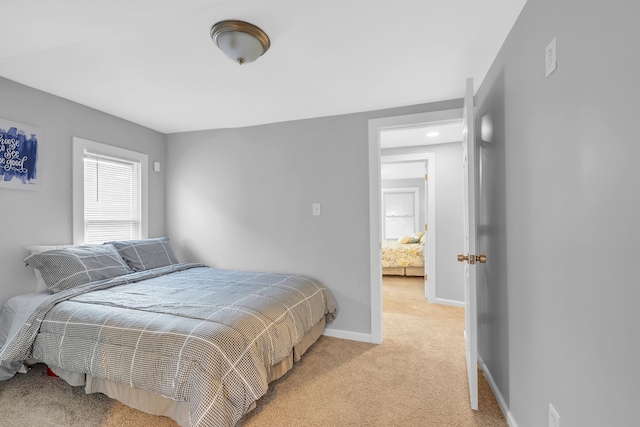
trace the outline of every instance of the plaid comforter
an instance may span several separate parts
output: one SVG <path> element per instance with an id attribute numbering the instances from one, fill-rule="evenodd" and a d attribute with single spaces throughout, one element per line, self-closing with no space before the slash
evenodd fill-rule
<path id="1" fill-rule="evenodd" d="M 38 308 L 16 337 L 4 347 L 0 357 L 0 364 L 33 357 L 51 365 L 153 392 L 175 400 L 189 402 L 190 424 L 195 427 L 234 425 L 248 410 L 252 403 L 266 393 L 269 368 L 284 358 L 310 328 L 324 317 L 330 322 L 337 313 L 336 303 L 325 288 L 313 280 L 302 276 L 214 269 L 195 264 L 179 264 L 83 285 L 55 294 Z"/>

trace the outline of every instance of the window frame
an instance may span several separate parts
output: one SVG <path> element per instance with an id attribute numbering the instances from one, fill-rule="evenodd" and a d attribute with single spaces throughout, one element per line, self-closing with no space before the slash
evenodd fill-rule
<path id="1" fill-rule="evenodd" d="M 419 206 L 420 200 L 418 187 L 405 187 L 399 188 L 390 187 L 386 188 L 383 188 L 381 193 L 381 210 L 382 218 L 381 216 L 382 228 L 382 240 L 385 241 L 394 240 L 398 238 L 391 238 L 387 235 L 386 218 L 409 218 L 413 217 L 413 233 L 419 230 Z M 395 216 L 386 214 L 386 195 L 390 193 L 405 193 L 413 195 L 414 214 L 411 216 Z"/>
<path id="2" fill-rule="evenodd" d="M 139 162 L 141 167 L 141 238 L 148 238 L 148 155 L 134 151 L 76 137 L 73 137 L 72 150 L 73 154 L 72 167 L 72 172 L 73 176 L 72 181 L 73 216 L 73 243 L 77 245 L 84 244 L 85 240 L 84 211 L 84 164 L 85 150 L 95 153 L 127 161 Z"/>

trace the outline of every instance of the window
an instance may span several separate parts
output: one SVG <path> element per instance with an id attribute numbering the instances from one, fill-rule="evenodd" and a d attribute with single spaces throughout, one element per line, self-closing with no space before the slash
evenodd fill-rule
<path id="1" fill-rule="evenodd" d="M 74 243 L 79 244 L 102 243 L 106 241 L 147 238 L 147 155 L 79 138 L 73 138 L 73 167 Z"/>
<path id="2" fill-rule="evenodd" d="M 385 240 L 395 240 L 406 235 L 411 235 L 417 231 L 418 225 L 418 188 L 398 188 L 394 189 L 383 189 L 383 234 Z"/>

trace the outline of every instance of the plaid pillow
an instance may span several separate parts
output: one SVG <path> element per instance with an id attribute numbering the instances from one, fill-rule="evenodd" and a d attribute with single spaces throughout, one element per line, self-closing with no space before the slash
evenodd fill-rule
<path id="1" fill-rule="evenodd" d="M 35 254 L 44 252 L 56 249 L 63 249 L 75 246 L 70 244 L 68 245 L 37 245 L 27 246 L 26 248 L 31 254 Z M 37 285 L 37 292 L 41 292 L 48 291 L 48 289 L 40 272 L 41 271 L 35 268 L 33 268 L 36 279 Z"/>
<path id="2" fill-rule="evenodd" d="M 31 255 L 24 260 L 28 264 L 39 270 L 46 285 L 53 292 L 59 292 L 77 286 L 94 281 L 111 278 L 130 273 L 131 269 L 126 264 L 113 245 L 91 245 L 89 246 L 78 246 L 62 249 L 53 250 Z"/>
<path id="3" fill-rule="evenodd" d="M 138 240 L 118 241 L 110 242 L 118 251 L 120 255 L 134 271 L 142 271 L 179 263 L 166 237 L 159 238 L 154 238 Z"/>

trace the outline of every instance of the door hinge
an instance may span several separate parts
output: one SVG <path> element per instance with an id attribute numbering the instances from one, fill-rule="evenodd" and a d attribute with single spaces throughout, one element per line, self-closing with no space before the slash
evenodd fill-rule
<path id="1" fill-rule="evenodd" d="M 424 178 L 426 179 L 424 180 L 428 180 L 428 174 L 425 174 Z"/>
<path id="2" fill-rule="evenodd" d="M 428 224 L 425 224 L 424 226 L 424 230 L 427 231 L 428 231 Z"/>

